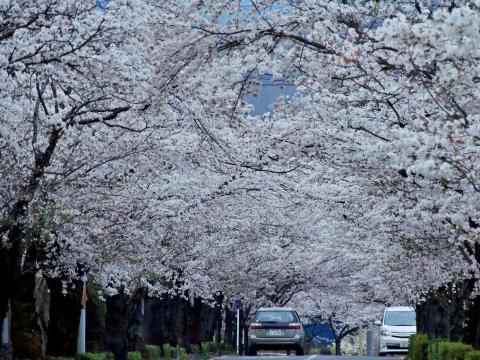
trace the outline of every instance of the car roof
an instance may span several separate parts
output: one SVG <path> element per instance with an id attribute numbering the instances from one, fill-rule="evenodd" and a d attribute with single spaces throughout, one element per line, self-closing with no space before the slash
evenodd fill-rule
<path id="1" fill-rule="evenodd" d="M 386 308 L 385 311 L 415 311 L 413 307 L 409 306 L 393 306 Z"/>
<path id="2" fill-rule="evenodd" d="M 261 308 L 260 308 L 256 311 L 295 311 L 291 308 L 285 307 L 263 307 Z"/>

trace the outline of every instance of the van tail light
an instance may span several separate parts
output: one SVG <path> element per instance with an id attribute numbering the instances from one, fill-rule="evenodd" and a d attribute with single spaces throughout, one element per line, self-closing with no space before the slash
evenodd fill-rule
<path id="1" fill-rule="evenodd" d="M 299 330 L 303 329 L 302 328 L 302 325 L 299 323 L 291 323 L 288 325 L 288 329 Z"/>
<path id="2" fill-rule="evenodd" d="M 263 328 L 263 325 L 260 323 L 251 323 L 249 328 L 252 330 L 261 329 Z"/>

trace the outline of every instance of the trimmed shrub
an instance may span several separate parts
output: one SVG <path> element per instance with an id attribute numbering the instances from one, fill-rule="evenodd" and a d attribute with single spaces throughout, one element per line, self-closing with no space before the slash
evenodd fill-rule
<path id="1" fill-rule="evenodd" d="M 233 353 L 233 346 L 230 344 L 222 343 L 218 344 L 218 345 L 217 349 L 225 353 Z"/>
<path id="2" fill-rule="evenodd" d="M 427 360 L 427 350 L 429 343 L 427 335 L 416 333 L 418 334 L 411 335 L 409 340 L 409 344 L 408 355 L 409 360 Z"/>
<path id="3" fill-rule="evenodd" d="M 427 360 L 439 360 L 439 345 L 441 342 L 445 342 L 445 340 L 439 339 L 435 339 L 430 341 L 428 346 L 427 349 Z"/>
<path id="4" fill-rule="evenodd" d="M 320 347 L 320 355 L 332 355 L 332 348 L 330 347 Z"/>
<path id="5" fill-rule="evenodd" d="M 114 356 L 113 353 L 107 352 L 101 352 L 99 353 L 91 353 L 77 354 L 76 356 L 76 360 L 114 360 Z"/>
<path id="6" fill-rule="evenodd" d="M 470 345 L 464 344 L 460 342 L 438 341 L 434 341 L 429 344 L 427 352 L 428 354 L 428 360 L 464 360 L 466 354 L 473 351 L 473 347 Z"/>
<path id="7" fill-rule="evenodd" d="M 168 359 L 171 359 L 176 358 L 176 348 L 172 346 L 169 344 L 165 344 L 163 345 L 164 353 L 164 357 Z"/>
<path id="8" fill-rule="evenodd" d="M 128 352 L 127 356 L 127 360 L 142 360 L 142 353 L 137 351 L 135 352 Z"/>
<path id="9" fill-rule="evenodd" d="M 475 350 L 466 353 L 465 356 L 464 360 L 480 360 L 480 350 Z"/>
<path id="10" fill-rule="evenodd" d="M 154 345 L 146 345 L 146 356 L 148 360 L 159 360 L 161 357 L 161 351 L 160 346 Z"/>
<path id="11" fill-rule="evenodd" d="M 464 360 L 466 353 L 473 351 L 473 347 L 470 345 L 464 344 L 460 342 L 450 342 L 447 346 L 447 354 L 444 360 Z"/>
<path id="12" fill-rule="evenodd" d="M 195 355 L 201 355 L 202 353 L 201 346 L 197 344 L 191 344 L 190 347 L 191 353 Z"/>
<path id="13" fill-rule="evenodd" d="M 178 359 L 181 360 L 188 360 L 188 357 L 186 349 L 182 347 L 178 347 Z"/>
<path id="14" fill-rule="evenodd" d="M 201 343 L 202 353 L 205 354 L 211 354 L 216 352 L 217 351 L 217 347 L 215 343 L 210 341 L 208 342 L 203 342 Z"/>

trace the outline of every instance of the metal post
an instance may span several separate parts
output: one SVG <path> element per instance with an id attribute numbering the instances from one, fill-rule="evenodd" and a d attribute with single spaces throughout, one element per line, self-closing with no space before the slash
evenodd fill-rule
<path id="1" fill-rule="evenodd" d="M 87 277 L 86 272 L 82 277 L 83 286 L 82 293 L 82 306 L 80 314 L 80 318 L 79 329 L 77 344 L 77 354 L 81 354 L 85 353 L 86 349 L 86 307 L 86 287 Z"/>
<path id="2" fill-rule="evenodd" d="M 373 356 L 373 331 L 370 329 L 368 329 L 367 332 L 367 356 Z"/>
<path id="3" fill-rule="evenodd" d="M 9 341 L 9 333 L 8 312 L 3 321 L 2 330 L 2 347 L 8 347 Z"/>
<path id="4" fill-rule="evenodd" d="M 239 351 L 240 335 L 240 309 L 237 309 L 237 330 L 236 347 L 236 354 L 239 355 Z"/>
<path id="5" fill-rule="evenodd" d="M 2 357 L 9 358 L 8 356 L 9 350 L 9 329 L 8 310 L 3 321 L 2 330 L 2 341 L 1 345 L 0 354 Z"/>

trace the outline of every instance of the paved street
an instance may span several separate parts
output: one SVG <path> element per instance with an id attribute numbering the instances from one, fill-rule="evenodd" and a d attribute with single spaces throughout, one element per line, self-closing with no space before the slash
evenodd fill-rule
<path id="1" fill-rule="evenodd" d="M 222 360 L 231 360 L 244 359 L 242 360 L 251 359 L 262 358 L 266 360 L 371 360 L 388 359 L 391 357 L 381 357 L 375 356 L 371 357 L 367 356 L 344 356 L 322 355 L 315 355 L 297 356 L 293 355 L 287 356 L 280 353 L 276 354 L 271 353 L 267 354 L 260 354 L 256 357 L 242 356 L 222 356 L 213 359 Z M 396 357 L 396 359 L 403 359 L 400 357 Z"/>

